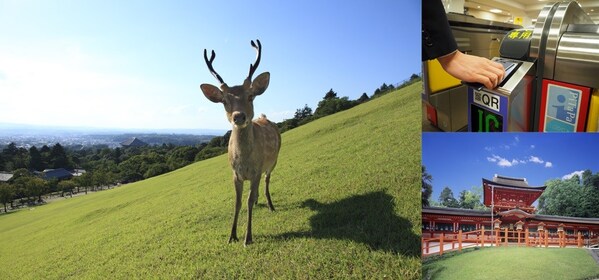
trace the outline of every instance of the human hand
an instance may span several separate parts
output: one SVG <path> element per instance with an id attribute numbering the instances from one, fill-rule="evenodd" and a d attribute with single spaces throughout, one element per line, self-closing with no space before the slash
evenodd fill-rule
<path id="1" fill-rule="evenodd" d="M 448 55 L 437 58 L 445 71 L 456 78 L 466 82 L 477 82 L 483 84 L 486 88 L 491 89 L 495 88 L 505 75 L 505 70 L 501 64 L 482 57 L 465 54 L 458 50 Z"/>

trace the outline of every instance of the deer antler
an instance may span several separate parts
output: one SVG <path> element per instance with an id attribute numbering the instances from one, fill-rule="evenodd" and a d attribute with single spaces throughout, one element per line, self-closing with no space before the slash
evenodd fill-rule
<path id="1" fill-rule="evenodd" d="M 204 58 L 207 65 L 211 73 L 221 84 L 225 84 L 223 80 L 219 74 L 215 71 L 212 65 L 212 61 L 213 62 L 215 58 L 215 54 L 214 50 L 212 50 L 210 59 L 208 59 L 207 55 L 207 51 L 208 50 L 204 49 Z"/>
<path id="2" fill-rule="evenodd" d="M 251 82 L 253 74 L 259 65 L 261 57 L 261 44 L 259 40 L 257 38 L 257 46 L 252 39 L 251 44 L 251 46 L 256 49 L 257 53 L 257 56 L 255 61 L 254 64 L 250 64 L 249 74 L 247 78 L 250 82 Z"/>

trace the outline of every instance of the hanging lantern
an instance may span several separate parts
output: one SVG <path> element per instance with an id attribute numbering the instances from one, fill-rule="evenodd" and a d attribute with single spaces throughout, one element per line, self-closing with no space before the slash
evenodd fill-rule
<path id="1" fill-rule="evenodd" d="M 501 220 L 497 219 L 495 220 L 494 221 L 494 229 L 498 229 L 500 228 Z"/>
<path id="2" fill-rule="evenodd" d="M 545 224 L 542 222 L 538 224 L 537 230 L 541 232 L 545 230 L 544 229 Z"/>
<path id="3" fill-rule="evenodd" d="M 520 221 L 519 220 L 516 224 L 516 229 L 517 231 L 521 231 L 523 228 L 524 222 Z"/>

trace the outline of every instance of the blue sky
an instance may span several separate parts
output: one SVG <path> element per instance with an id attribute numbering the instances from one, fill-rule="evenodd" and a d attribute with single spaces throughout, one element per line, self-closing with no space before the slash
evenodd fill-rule
<path id="1" fill-rule="evenodd" d="M 492 179 L 495 174 L 511 177 L 526 178 L 530 186 L 543 186 L 548 179 L 565 178 L 589 169 L 594 173 L 599 172 L 599 160 L 597 160 L 597 150 L 599 143 L 599 134 L 589 133 L 573 133 L 569 134 L 557 133 L 429 133 L 423 133 L 422 140 L 422 161 L 428 171 L 433 177 L 433 193 L 431 198 L 437 201 L 441 190 L 446 186 L 450 187 L 457 198 L 461 190 L 469 190 L 474 186 L 482 186 L 482 178 Z"/>
<path id="2" fill-rule="evenodd" d="M 0 0 L 0 118 L 0 122 L 49 125 L 124 128 L 180 128 L 229 129 L 222 106 L 208 101 L 199 90 L 200 83 L 217 83 L 207 70 L 202 56 L 203 48 L 213 49 L 218 53 L 213 66 L 230 86 L 242 83 L 255 56 L 249 40 L 260 39 L 263 46 L 262 61 L 254 77 L 265 71 L 272 73 L 269 89 L 255 101 L 255 111 L 277 121 L 292 117 L 295 110 L 307 104 L 313 109 L 331 87 L 340 95 L 356 99 L 364 92 L 370 94 L 383 83 L 397 83 L 421 71 L 420 54 L 420 1 L 365 1 L 261 1 L 10 1 Z"/>

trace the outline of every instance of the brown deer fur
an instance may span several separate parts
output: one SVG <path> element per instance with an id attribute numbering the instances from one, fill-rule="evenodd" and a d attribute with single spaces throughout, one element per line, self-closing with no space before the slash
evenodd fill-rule
<path id="1" fill-rule="evenodd" d="M 200 87 L 206 98 L 215 103 L 223 103 L 228 120 L 233 126 L 228 148 L 228 157 L 233 173 L 233 180 L 236 194 L 235 205 L 235 212 L 229 242 L 238 241 L 237 234 L 237 227 L 238 217 L 241 206 L 241 199 L 244 181 L 250 180 L 250 190 L 247 202 L 248 206 L 248 220 L 245 241 L 245 245 L 252 244 L 252 209 L 258 198 L 258 189 L 262 174 L 265 174 L 265 194 L 269 209 L 274 212 L 274 207 L 272 203 L 269 190 L 270 176 L 276 165 L 281 143 L 281 137 L 278 127 L 263 115 L 254 121 L 253 101 L 255 97 L 263 93 L 268 87 L 270 76 L 268 72 L 262 73 L 252 81 L 251 76 L 259 64 L 261 49 L 260 41 L 257 48 L 252 40 L 252 46 L 257 49 L 258 55 L 255 65 L 250 65 L 250 73 L 241 86 L 228 87 L 211 66 L 215 56 L 214 51 L 209 61 L 205 51 L 204 55 L 206 62 L 211 72 L 221 83 L 220 89 L 210 84 L 202 84 Z"/>

